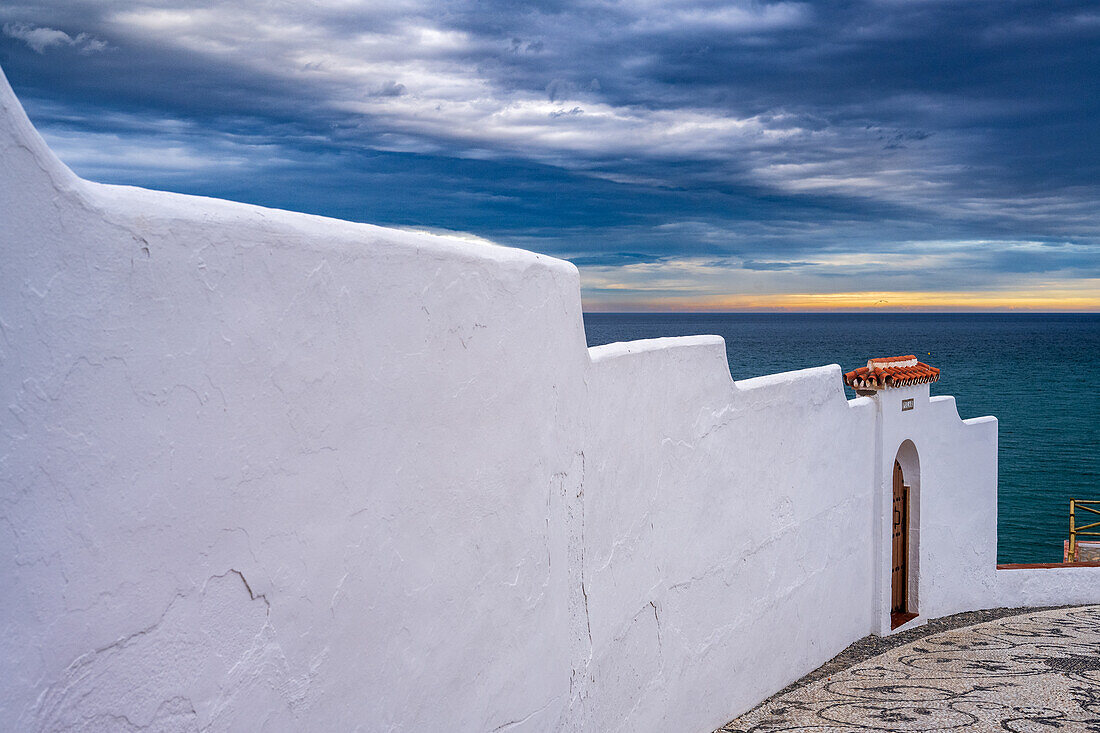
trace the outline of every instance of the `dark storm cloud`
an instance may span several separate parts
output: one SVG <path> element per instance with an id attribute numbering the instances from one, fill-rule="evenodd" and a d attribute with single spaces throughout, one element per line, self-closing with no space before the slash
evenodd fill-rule
<path id="1" fill-rule="evenodd" d="M 1100 248 L 1100 136 L 1095 134 L 1100 102 L 1100 10 L 1091 2 L 720 2 L 703 1 L 391 2 L 364 9 L 354 2 L 275 6 L 254 0 L 232 3 L 44 1 L 0 6 L 0 63 L 34 119 L 66 161 L 87 177 L 226 197 L 385 224 L 462 230 L 570 258 L 594 273 L 590 292 L 617 271 L 635 283 L 722 273 L 731 289 L 764 277 L 774 288 L 842 287 L 920 287 L 1005 286 L 1056 273 L 1064 279 L 1096 277 Z"/>

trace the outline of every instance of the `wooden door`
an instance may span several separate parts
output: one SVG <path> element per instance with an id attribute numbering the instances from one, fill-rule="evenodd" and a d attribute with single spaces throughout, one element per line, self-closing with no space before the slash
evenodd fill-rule
<path id="1" fill-rule="evenodd" d="M 908 584 L 908 541 L 909 487 L 905 485 L 901 465 L 895 460 L 893 475 L 892 530 L 892 541 L 891 614 L 906 614 L 908 610 L 907 596 Z"/>

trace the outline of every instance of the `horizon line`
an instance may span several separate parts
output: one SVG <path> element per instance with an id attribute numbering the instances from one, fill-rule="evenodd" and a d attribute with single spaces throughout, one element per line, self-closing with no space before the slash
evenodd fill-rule
<path id="1" fill-rule="evenodd" d="M 806 312 L 869 313 L 879 312 L 1006 313 L 1100 313 L 1100 278 L 1088 278 L 1069 287 L 1059 281 L 1028 290 L 1015 289 L 975 291 L 873 291 L 768 293 L 646 293 L 637 291 L 609 289 L 589 290 L 581 289 L 582 310 L 594 312 Z"/>
<path id="2" fill-rule="evenodd" d="M 590 309 L 582 306 L 582 313 L 617 315 L 651 314 L 668 315 L 692 314 L 709 315 L 741 315 L 764 314 L 781 315 L 785 314 L 796 315 L 818 314 L 823 315 L 854 315 L 873 314 L 896 315 L 1004 315 L 1011 314 L 1034 315 L 1089 315 L 1100 316 L 1100 310 L 1041 310 L 1019 309 L 985 310 L 934 310 L 912 309 L 905 310 L 861 309 L 828 310 L 824 309 L 745 309 L 738 310 L 692 309 L 688 308 L 665 310 L 644 309 L 624 310 Z"/>

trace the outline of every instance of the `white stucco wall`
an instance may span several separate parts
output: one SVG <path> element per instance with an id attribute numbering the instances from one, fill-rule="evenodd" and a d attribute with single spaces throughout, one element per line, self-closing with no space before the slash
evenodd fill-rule
<path id="1" fill-rule="evenodd" d="M 0 524 L 1 730 L 124 729 L 126 725 L 179 729 L 260 730 L 494 730 L 526 719 L 526 729 L 553 729 L 566 710 L 570 674 L 567 551 L 560 486 L 569 478 L 584 435 L 579 420 L 586 356 L 575 267 L 523 251 L 208 200 L 79 181 L 44 148 L 4 83 L 0 87 L 0 249 L 0 365 L 2 520 Z"/>
<path id="2" fill-rule="evenodd" d="M 29 123 L 0 72 L 0 499 L 0 651 L 7 671 L 0 683 L 0 730 L 198 730 L 708 731 L 884 624 L 889 578 L 883 497 L 897 445 L 911 440 L 920 461 L 920 619 L 983 606 L 1100 601 L 1100 574 L 1085 570 L 995 571 L 996 421 L 960 421 L 952 401 L 916 387 L 917 410 L 895 415 L 889 406 L 902 390 L 847 402 L 836 366 L 733 382 L 718 337 L 692 337 L 585 348 L 577 270 L 567 263 L 517 249 L 80 180 L 52 155 Z"/>
<path id="3" fill-rule="evenodd" d="M 878 414 L 878 440 L 881 446 L 877 459 L 879 509 L 875 511 L 878 518 L 877 605 L 877 633 L 890 633 L 891 501 L 893 464 L 904 444 L 909 443 L 909 451 L 900 456 L 907 482 L 916 488 L 911 496 L 911 569 L 916 570 L 916 594 L 910 609 L 919 613 L 919 618 L 905 627 L 961 611 L 990 607 L 988 581 L 996 567 L 997 422 L 994 417 L 960 421 L 953 397 L 930 397 L 929 384 L 884 390 L 872 397 Z M 902 401 L 913 399 L 913 410 L 902 411 Z"/>
<path id="4" fill-rule="evenodd" d="M 693 337 L 608 345 L 592 349 L 584 490 L 585 547 L 584 577 L 591 628 L 591 654 L 582 719 L 588 731 L 645 730 L 709 730 L 833 656 L 872 625 L 872 546 L 869 542 L 873 443 L 860 437 L 872 429 L 873 406 L 868 399 L 846 402 L 838 366 L 732 382 L 721 337 Z"/>
<path id="5" fill-rule="evenodd" d="M 890 633 L 889 612 L 891 516 L 889 510 L 893 461 L 906 442 L 917 454 L 919 466 L 914 476 L 907 465 L 907 480 L 920 486 L 917 497 L 912 499 L 915 521 L 911 533 L 918 547 L 910 558 L 919 568 L 917 598 L 918 618 L 898 630 L 935 618 L 969 610 L 1002 607 L 1037 606 L 1100 602 L 1100 567 L 997 570 L 997 473 L 998 425 L 995 417 L 960 420 L 953 396 L 929 396 L 929 385 L 881 391 L 871 399 L 876 403 L 881 444 L 878 481 L 884 509 L 875 513 L 879 518 L 879 546 L 885 549 L 878 554 L 878 633 Z M 903 399 L 914 399 L 913 410 L 901 411 Z"/>

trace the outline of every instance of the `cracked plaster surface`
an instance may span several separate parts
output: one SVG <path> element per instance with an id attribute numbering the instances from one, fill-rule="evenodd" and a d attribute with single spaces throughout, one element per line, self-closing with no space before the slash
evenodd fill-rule
<path id="1" fill-rule="evenodd" d="M 266 597 L 254 595 L 242 573 L 232 570 L 208 578 L 201 588 L 175 597 L 164 611 L 151 625 L 77 658 L 43 692 L 30 715 L 23 721 L 24 729 L 83 731 L 107 730 L 119 724 L 123 729 L 193 730 L 226 728 L 223 718 L 232 707 L 245 703 L 260 720 L 293 701 L 275 693 L 294 685 L 270 618 Z"/>

